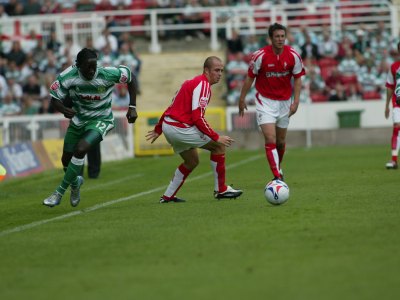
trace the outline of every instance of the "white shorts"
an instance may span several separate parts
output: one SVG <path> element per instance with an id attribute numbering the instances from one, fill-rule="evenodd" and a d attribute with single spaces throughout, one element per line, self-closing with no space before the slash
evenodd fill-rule
<path id="1" fill-rule="evenodd" d="M 211 141 L 211 138 L 203 133 L 195 126 L 191 126 L 183 128 L 168 124 L 164 121 L 162 125 L 162 130 L 168 142 L 173 148 L 174 152 L 179 154 L 184 151 L 189 149 L 202 147 L 206 144 Z M 177 122 L 169 118 L 166 118 L 168 122 L 172 121 L 173 122 Z"/>
<path id="2" fill-rule="evenodd" d="M 400 123 L 400 107 L 394 107 L 393 110 L 392 115 L 393 123 Z"/>
<path id="3" fill-rule="evenodd" d="M 270 123 L 274 123 L 278 127 L 283 128 L 287 128 L 289 124 L 289 115 L 291 100 L 272 100 L 264 97 L 257 93 L 256 98 L 257 98 L 256 105 L 257 121 L 258 125 Z"/>

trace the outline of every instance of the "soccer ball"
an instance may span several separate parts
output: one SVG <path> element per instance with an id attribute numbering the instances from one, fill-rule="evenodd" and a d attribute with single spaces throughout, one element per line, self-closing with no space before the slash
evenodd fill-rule
<path id="1" fill-rule="evenodd" d="M 284 182 L 280 180 L 272 180 L 272 181 L 268 183 L 265 187 L 264 193 L 267 201 L 272 204 L 275 205 L 279 205 L 285 203 L 289 198 L 289 189 L 288 185 Z"/>

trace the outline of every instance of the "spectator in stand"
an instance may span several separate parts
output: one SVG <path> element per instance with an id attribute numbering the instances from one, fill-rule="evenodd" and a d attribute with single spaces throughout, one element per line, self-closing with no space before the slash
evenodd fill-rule
<path id="1" fill-rule="evenodd" d="M 5 12 L 6 12 L 8 16 L 15 16 L 16 14 L 16 9 L 18 2 L 18 0 L 8 0 L 10 1 L 6 4 L 5 5 Z"/>
<path id="2" fill-rule="evenodd" d="M 40 83 L 39 85 L 38 79 L 36 75 L 33 74 L 29 76 L 27 82 L 22 86 L 23 92 L 26 96 L 27 95 L 31 96 L 34 101 L 39 101 L 39 100 L 41 96 L 42 89 Z"/>
<path id="3" fill-rule="evenodd" d="M 232 36 L 227 39 L 227 60 L 229 60 L 232 54 L 241 53 L 244 51 L 244 48 L 242 39 L 238 31 L 234 30 L 232 32 Z"/>
<path id="4" fill-rule="evenodd" d="M 113 10 L 115 9 L 115 5 L 114 7 L 109 0 L 95 0 L 93 1 L 96 6 L 95 5 L 95 10 L 98 11 L 104 11 Z"/>
<path id="5" fill-rule="evenodd" d="M 338 69 L 341 74 L 341 79 L 342 83 L 345 87 L 347 95 L 353 100 L 357 99 L 358 89 L 357 75 L 359 74 L 360 67 L 357 63 L 354 58 L 352 49 L 347 49 L 345 57 L 339 62 Z"/>
<path id="6" fill-rule="evenodd" d="M 23 16 L 25 14 L 24 11 L 24 5 L 22 3 L 18 2 L 17 3 L 15 7 L 14 16 Z"/>
<path id="7" fill-rule="evenodd" d="M 134 75 L 136 75 L 134 77 L 136 80 L 137 94 L 140 94 L 140 79 L 139 81 L 140 73 L 140 67 L 141 63 L 140 61 L 132 52 L 129 44 L 125 43 L 121 45 L 118 56 L 117 57 L 116 64 L 119 65 L 125 65 L 129 67 Z"/>
<path id="8" fill-rule="evenodd" d="M 7 58 L 9 62 L 15 62 L 17 66 L 17 67 L 21 67 L 25 62 L 26 58 L 26 53 L 22 50 L 21 43 L 19 40 L 16 40 L 12 42 L 12 46 L 10 51 L 7 53 L 6 54 L 6 58 Z"/>
<path id="9" fill-rule="evenodd" d="M 380 91 L 382 84 L 378 77 L 378 73 L 375 67 L 370 63 L 363 66 L 358 74 L 358 85 L 359 91 L 363 98 L 364 99 L 371 99 L 371 97 L 376 99 L 380 99 Z"/>
<path id="10" fill-rule="evenodd" d="M 109 44 L 113 53 L 117 53 L 118 51 L 118 40 L 116 36 L 109 31 L 111 30 L 107 27 L 106 26 L 103 30 L 102 35 L 99 37 L 97 39 L 94 44 L 95 49 L 99 51 L 104 48 L 107 44 Z"/>
<path id="11" fill-rule="evenodd" d="M 357 51 L 361 53 L 365 53 L 370 47 L 370 42 L 366 36 L 365 38 L 365 31 L 362 29 L 358 29 L 356 32 L 356 41 L 353 45 L 353 50 Z"/>
<path id="12" fill-rule="evenodd" d="M 331 101 L 340 101 L 345 100 L 347 99 L 344 93 L 344 86 L 342 85 L 341 74 L 337 67 L 338 66 L 334 66 L 331 73 L 325 81 L 329 97 L 328 100 Z"/>
<path id="13" fill-rule="evenodd" d="M 249 38 L 248 39 L 243 49 L 243 52 L 246 56 L 251 55 L 256 51 L 262 47 L 263 47 L 260 43 L 256 35 L 251 35 L 247 37 Z"/>
<path id="14" fill-rule="evenodd" d="M 21 112 L 21 108 L 15 99 L 14 99 L 12 94 L 8 92 L 2 100 L 2 104 L 0 106 L 0 116 L 12 116 L 19 115 Z"/>
<path id="15" fill-rule="evenodd" d="M 315 60 L 313 61 L 317 61 L 320 59 L 319 48 L 318 50 L 318 45 L 312 42 L 311 37 L 308 33 L 306 33 L 305 38 L 305 42 L 301 47 L 301 56 L 303 60 L 308 59 Z"/>
<path id="16" fill-rule="evenodd" d="M 9 91 L 9 94 L 11 94 L 11 98 L 18 103 L 20 103 L 23 95 L 22 86 L 12 77 L 6 77 L 6 79 Z"/>
<path id="17" fill-rule="evenodd" d="M 201 4 L 196 0 L 187 0 L 183 14 L 182 20 L 183 24 L 192 25 L 201 25 L 204 21 L 204 19 L 202 13 L 197 11 L 196 8 L 201 8 Z M 203 39 L 205 38 L 205 36 L 201 29 L 187 29 L 185 30 L 186 38 L 185 36 L 186 41 L 191 41 L 196 34 L 198 38 Z"/>
<path id="18" fill-rule="evenodd" d="M 77 12 L 81 12 L 88 11 L 90 12 L 95 10 L 95 5 L 92 0 L 78 0 L 76 4 L 75 3 L 75 8 Z"/>
<path id="19" fill-rule="evenodd" d="M 42 61 L 39 65 L 39 69 L 42 73 L 46 73 L 55 75 L 59 72 L 60 68 L 59 61 L 55 55 L 52 51 L 48 50 L 47 53 L 46 59 Z"/>
<path id="20" fill-rule="evenodd" d="M 25 94 L 24 94 L 22 98 L 22 109 L 21 113 L 24 115 L 34 115 L 39 113 L 39 109 L 41 105 L 41 103 L 37 101 L 35 101 L 33 97 L 31 95 Z"/>
<path id="21" fill-rule="evenodd" d="M 60 4 L 53 0 L 44 0 L 42 5 L 41 8 L 41 14 L 53 14 L 60 13 L 61 11 L 61 9 Z"/>
<path id="22" fill-rule="evenodd" d="M 387 50 L 390 44 L 389 42 L 385 40 L 384 36 L 379 32 L 377 32 L 375 36 L 373 36 L 370 43 L 371 53 L 375 53 L 377 55 L 377 59 L 382 59 L 382 57 L 381 53 L 388 52 Z"/>
<path id="23" fill-rule="evenodd" d="M 348 30 L 347 25 L 344 23 L 342 23 L 340 29 L 341 30 L 336 31 L 336 36 L 335 40 L 340 43 L 340 41 L 342 41 L 346 39 L 350 40 L 351 44 L 354 44 L 356 40 L 356 37 L 353 31 Z"/>
<path id="24" fill-rule="evenodd" d="M 23 14 L 26 15 L 37 15 L 41 13 L 42 6 L 41 3 L 40 4 L 38 0 L 28 0 L 27 3 L 24 4 Z"/>
<path id="25" fill-rule="evenodd" d="M 38 40 L 42 38 L 42 36 L 38 34 L 37 33 L 35 29 L 31 29 L 28 34 L 23 41 L 22 45 L 25 52 L 27 53 L 31 53 L 33 50 L 33 49 L 37 47 L 38 41 Z"/>
<path id="26" fill-rule="evenodd" d="M 17 81 L 16 82 L 20 83 L 22 78 L 21 74 L 21 70 L 18 67 L 15 61 L 8 61 L 7 68 L 6 66 L 5 78 L 13 78 Z"/>
<path id="27" fill-rule="evenodd" d="M 50 96 L 43 98 L 41 102 L 41 106 L 39 107 L 38 114 L 51 114 L 55 113 L 55 111 L 52 105 L 50 105 Z"/>
<path id="28" fill-rule="evenodd" d="M 9 88 L 6 80 L 5 77 L 0 74 L 0 105 L 2 101 L 2 100 L 9 92 Z"/>
<path id="29" fill-rule="evenodd" d="M 386 29 L 386 26 L 384 21 L 378 21 L 376 30 L 373 31 L 373 37 L 377 36 L 378 35 L 385 41 L 387 45 L 389 45 L 391 41 L 390 28 Z"/>
<path id="30" fill-rule="evenodd" d="M 230 89 L 226 98 L 227 98 L 227 104 L 231 106 L 235 105 L 239 105 L 238 104 L 240 97 L 242 82 L 237 83 L 239 84 L 234 85 L 234 87 Z M 256 97 L 256 90 L 253 85 L 245 97 L 245 101 L 246 105 L 255 105 Z"/>
<path id="31" fill-rule="evenodd" d="M 336 59 L 336 58 L 338 54 L 338 46 L 337 42 L 333 40 L 329 31 L 325 29 L 322 34 L 322 40 L 319 45 L 318 48 L 321 58 L 331 58 Z"/>
<path id="32" fill-rule="evenodd" d="M 48 50 L 52 50 L 55 53 L 59 53 L 61 46 L 61 42 L 59 42 L 56 35 L 56 31 L 54 30 L 53 29 L 50 33 L 50 36 L 48 41 L 46 47 Z"/>
<path id="33" fill-rule="evenodd" d="M 112 105 L 113 109 L 122 110 L 126 110 L 126 108 L 129 104 L 129 95 L 128 90 L 126 84 L 118 84 L 113 91 L 113 100 Z"/>
<path id="34" fill-rule="evenodd" d="M 78 52 L 81 50 L 81 46 L 74 41 L 72 37 L 73 36 L 68 35 L 65 39 L 65 44 L 61 45 L 58 54 L 60 57 L 64 57 L 71 61 L 74 61 L 75 57 L 76 57 Z"/>
<path id="35" fill-rule="evenodd" d="M 43 39 L 42 37 L 38 38 L 37 41 L 36 47 L 34 47 L 31 51 L 31 55 L 34 60 L 36 64 L 41 61 L 45 59 L 46 55 L 46 52 Z"/>
<path id="36" fill-rule="evenodd" d="M 234 54 L 232 59 L 228 62 L 225 68 L 227 84 L 227 87 L 228 91 L 232 88 L 238 85 L 241 86 L 246 77 L 249 65 L 244 61 L 244 57 L 243 53 L 239 52 L 235 54 Z"/>
<path id="37" fill-rule="evenodd" d="M 113 54 L 111 48 L 109 44 L 107 44 L 99 53 L 99 59 L 98 61 L 100 65 L 105 66 L 111 66 L 116 59 L 117 58 L 116 55 Z"/>
<path id="38" fill-rule="evenodd" d="M 0 20 L 3 20 L 9 17 L 5 10 L 4 4 L 0 4 Z"/>
<path id="39" fill-rule="evenodd" d="M 326 86 L 325 82 L 322 78 L 321 76 L 313 66 L 312 66 L 307 69 L 307 70 L 306 74 L 304 78 L 304 83 L 303 83 L 305 87 L 309 92 L 309 97 L 310 95 L 311 100 L 316 102 L 321 101 L 321 99 L 327 100 L 328 98 L 326 94 Z"/>

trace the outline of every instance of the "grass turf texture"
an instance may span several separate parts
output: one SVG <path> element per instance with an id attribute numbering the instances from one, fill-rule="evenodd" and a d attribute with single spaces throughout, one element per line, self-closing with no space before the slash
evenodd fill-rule
<path id="1" fill-rule="evenodd" d="M 75 209 L 69 205 L 69 190 L 65 195 L 60 206 L 50 209 L 41 204 L 60 182 L 62 171 L 52 171 L 21 179 L 8 180 L 0 184 L 0 299 L 266 299 L 398 299 L 400 295 L 400 214 L 399 171 L 385 170 L 384 165 L 390 153 L 387 146 L 362 146 L 303 149 L 288 149 L 283 166 L 291 194 L 289 201 L 281 206 L 273 206 L 267 203 L 263 195 L 264 184 L 272 178 L 262 151 L 227 151 L 227 183 L 244 190 L 244 196 L 235 200 L 216 200 L 212 198 L 213 181 L 207 152 L 202 152 L 199 167 L 191 175 L 178 195 L 188 202 L 159 204 L 158 201 L 180 160 L 176 157 L 140 158 L 104 164 L 100 179 L 86 181 L 81 190 L 82 203 Z"/>

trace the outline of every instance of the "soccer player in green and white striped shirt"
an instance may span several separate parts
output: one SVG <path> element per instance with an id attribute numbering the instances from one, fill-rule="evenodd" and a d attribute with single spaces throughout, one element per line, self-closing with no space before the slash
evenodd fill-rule
<path id="1" fill-rule="evenodd" d="M 83 178 L 80 174 L 84 163 L 84 157 L 93 145 L 100 143 L 106 135 L 114 126 L 114 119 L 111 107 L 113 87 L 118 83 L 127 83 L 130 99 L 130 103 L 126 116 L 129 123 L 133 123 L 137 120 L 136 103 L 136 81 L 129 68 L 125 66 L 113 67 L 97 67 L 97 53 L 93 50 L 84 47 L 77 55 L 76 64 L 71 66 L 61 73 L 50 87 L 51 101 L 53 106 L 66 117 L 71 119 L 64 141 L 62 160 L 65 172 L 64 178 L 53 194 L 44 200 L 43 204 L 50 207 L 60 204 L 62 197 L 67 189 L 71 185 L 70 203 L 74 208 L 80 203 L 80 187 L 83 183 Z M 71 100 L 71 103 L 64 105 L 65 100 Z"/>

